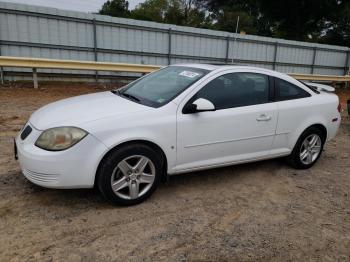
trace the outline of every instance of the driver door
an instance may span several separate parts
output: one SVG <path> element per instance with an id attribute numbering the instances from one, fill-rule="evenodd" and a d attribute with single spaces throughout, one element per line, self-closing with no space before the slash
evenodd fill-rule
<path id="1" fill-rule="evenodd" d="M 247 72 L 240 72 L 236 73 L 230 73 L 219 76 L 202 87 L 196 94 L 180 105 L 177 114 L 177 159 L 176 172 L 185 172 L 189 170 L 205 168 L 212 166 L 217 166 L 263 158 L 268 156 L 274 137 L 277 121 L 277 111 L 276 104 L 271 101 L 269 78 L 267 75 Z M 214 104 L 216 110 L 204 112 L 184 113 L 183 108 L 187 103 L 191 103 L 199 98 L 203 98 L 208 100 Z"/>

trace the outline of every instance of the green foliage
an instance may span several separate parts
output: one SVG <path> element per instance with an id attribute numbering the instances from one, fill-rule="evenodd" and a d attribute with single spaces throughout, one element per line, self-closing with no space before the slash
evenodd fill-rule
<path id="1" fill-rule="evenodd" d="M 128 8 L 129 6 L 129 2 L 124 0 L 108 0 L 108 1 L 104 3 L 100 11 L 99 10 L 99 14 L 112 16 L 119 17 L 128 17 L 130 12 L 129 12 Z"/>
<path id="2" fill-rule="evenodd" d="M 320 38 L 321 42 L 329 44 L 344 45 L 350 47 L 350 1 L 340 1 L 335 12 L 332 12 L 332 18 L 324 21 L 323 26 L 325 32 L 324 36 Z"/>
<path id="3" fill-rule="evenodd" d="M 271 0 L 261 0 L 259 4 L 259 11 L 272 21 L 272 35 L 274 36 L 296 40 L 313 40 L 310 37 L 321 31 L 320 22 L 326 17 L 335 1 L 323 0 L 302 0 L 298 1 L 292 0 L 277 1 Z"/>
<path id="4" fill-rule="evenodd" d="M 298 40 L 350 46 L 350 0 L 285 0 L 281 1 L 271 0 L 148 0 L 138 5 L 134 10 L 128 11 L 128 2 L 125 0 L 110 0 L 105 3 L 100 11 L 100 14 L 166 23 L 187 26 L 235 32 L 238 15 L 240 19 L 239 26 L 239 31 L 243 31 L 249 34 L 277 37 L 294 40 Z"/>
<path id="5" fill-rule="evenodd" d="M 139 4 L 135 9 L 131 11 L 131 18 L 141 20 L 153 21 L 158 22 L 163 22 L 165 17 L 169 4 L 167 0 L 148 0 L 143 3 Z"/>
<path id="6" fill-rule="evenodd" d="M 138 5 L 135 9 L 131 11 L 130 17 L 135 19 L 139 19 L 158 22 L 180 25 L 198 27 L 209 27 L 212 23 L 206 14 L 205 10 L 201 10 L 194 0 L 146 0 L 146 1 Z"/>
<path id="7" fill-rule="evenodd" d="M 214 24 L 214 28 L 218 30 L 228 31 L 231 32 L 235 32 L 237 23 L 239 16 L 239 31 L 243 31 L 250 34 L 256 34 L 257 32 L 255 25 L 255 21 L 252 16 L 250 16 L 247 12 L 237 9 L 228 8 L 224 8 L 224 9 L 216 14 L 215 18 L 216 22 Z"/>

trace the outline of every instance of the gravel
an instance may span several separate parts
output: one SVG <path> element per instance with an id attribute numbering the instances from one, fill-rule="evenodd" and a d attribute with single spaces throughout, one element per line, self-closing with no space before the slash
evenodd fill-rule
<path id="1" fill-rule="evenodd" d="M 173 176 L 167 184 L 162 184 L 151 198 L 138 206 L 128 207 L 117 207 L 107 204 L 96 190 L 53 190 L 41 188 L 30 183 L 21 175 L 18 163 L 14 160 L 12 139 L 34 110 L 50 102 L 75 95 L 109 89 L 113 87 L 89 84 L 52 84 L 44 84 L 37 90 L 18 85 L 0 88 L 0 261 L 190 261 L 254 261 L 258 260 L 281 261 L 306 261 L 350 261 L 350 118 L 344 114 L 341 128 L 336 138 L 327 144 L 319 162 L 309 170 L 293 170 L 280 159 L 260 162 Z M 341 90 L 340 95 L 344 102 L 349 93 Z"/>

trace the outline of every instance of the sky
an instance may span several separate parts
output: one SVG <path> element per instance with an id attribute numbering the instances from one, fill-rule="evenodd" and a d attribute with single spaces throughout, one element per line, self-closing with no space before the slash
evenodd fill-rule
<path id="1" fill-rule="evenodd" d="M 36 5 L 50 7 L 74 11 L 90 12 L 96 12 L 100 9 L 104 2 L 108 1 L 106 0 L 0 0 L 0 1 L 7 2 L 16 3 L 20 3 L 32 5 Z M 143 0 L 128 0 L 129 4 L 129 9 L 133 9 L 139 3 L 145 1 Z"/>

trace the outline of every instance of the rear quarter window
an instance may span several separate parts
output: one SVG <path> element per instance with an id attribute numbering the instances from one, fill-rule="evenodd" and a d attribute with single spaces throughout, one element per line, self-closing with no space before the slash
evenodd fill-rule
<path id="1" fill-rule="evenodd" d="M 287 100 L 298 99 L 307 97 L 311 96 L 308 92 L 297 86 L 287 81 L 277 78 L 275 78 L 276 101 L 282 101 Z"/>

